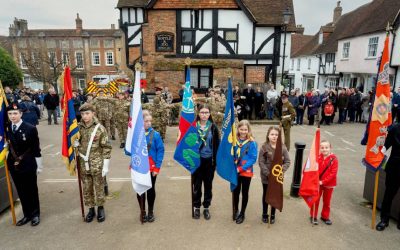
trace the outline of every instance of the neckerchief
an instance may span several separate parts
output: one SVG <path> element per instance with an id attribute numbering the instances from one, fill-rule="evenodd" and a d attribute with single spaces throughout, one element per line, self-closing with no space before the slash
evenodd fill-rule
<path id="1" fill-rule="evenodd" d="M 197 124 L 196 124 L 200 139 L 201 139 L 204 144 L 204 146 L 207 146 L 206 142 L 208 131 L 210 128 L 211 122 L 208 120 L 204 128 L 205 129 L 201 129 L 200 121 L 197 121 Z"/>
<path id="2" fill-rule="evenodd" d="M 249 142 L 253 140 L 252 139 L 251 137 L 245 140 L 246 141 L 241 141 L 239 138 L 236 143 L 237 148 L 236 151 L 236 163 L 238 163 L 241 159 L 241 148 Z"/>

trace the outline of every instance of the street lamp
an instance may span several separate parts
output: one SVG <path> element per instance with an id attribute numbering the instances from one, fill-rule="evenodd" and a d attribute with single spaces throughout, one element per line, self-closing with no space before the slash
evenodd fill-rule
<path id="1" fill-rule="evenodd" d="M 283 49 L 282 68 L 281 80 L 281 84 L 283 84 L 284 75 L 285 57 L 286 43 L 286 39 L 287 27 L 290 21 L 290 19 L 293 14 L 288 7 L 287 9 L 283 11 L 283 26 L 284 38 Z M 289 93 L 290 95 L 291 87 L 291 83 L 289 83 Z"/>

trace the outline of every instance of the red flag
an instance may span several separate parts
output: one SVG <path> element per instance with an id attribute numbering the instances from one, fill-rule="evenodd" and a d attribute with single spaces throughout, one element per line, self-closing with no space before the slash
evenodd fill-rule
<path id="1" fill-rule="evenodd" d="M 283 206 L 283 179 L 284 181 L 283 172 L 283 168 L 282 166 L 283 162 L 282 154 L 282 140 L 281 133 L 282 129 L 280 129 L 278 136 L 274 157 L 271 164 L 272 168 L 268 177 L 268 186 L 265 199 L 267 204 L 268 204 L 282 212 Z"/>
<path id="2" fill-rule="evenodd" d="M 376 87 L 376 91 L 372 111 L 370 118 L 368 130 L 368 139 L 365 157 L 362 162 L 367 167 L 375 171 L 379 170 L 385 157 L 385 155 L 380 151 L 385 142 L 387 129 L 392 124 L 392 118 L 390 100 L 390 92 L 389 69 L 389 34 L 387 34 L 382 55 Z"/>
<path id="3" fill-rule="evenodd" d="M 319 196 L 319 171 L 318 160 L 320 144 L 320 129 L 318 128 L 315 135 L 310 151 L 308 158 L 303 168 L 303 176 L 299 192 L 299 195 L 303 197 L 310 209 L 317 200 Z"/>

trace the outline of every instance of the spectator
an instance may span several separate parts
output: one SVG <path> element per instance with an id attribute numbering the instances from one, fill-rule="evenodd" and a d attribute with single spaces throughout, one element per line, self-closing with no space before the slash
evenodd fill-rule
<path id="1" fill-rule="evenodd" d="M 363 112 L 362 111 L 362 115 L 361 122 L 363 123 L 367 123 L 369 118 L 370 103 L 369 96 L 365 96 L 364 98 L 363 96 L 362 103 L 361 107 Z"/>
<path id="2" fill-rule="evenodd" d="M 186 85 L 182 83 L 181 88 L 179 91 L 178 95 L 179 95 L 180 102 L 182 102 L 184 93 L 185 86 Z"/>
<path id="3" fill-rule="evenodd" d="M 73 103 L 74 109 L 76 116 L 77 122 L 79 122 L 81 121 L 81 117 L 80 110 L 79 111 L 80 106 L 84 103 L 82 100 L 82 99 L 76 91 L 73 91 L 72 96 Z"/>
<path id="4" fill-rule="evenodd" d="M 241 92 L 238 85 L 235 85 L 233 92 L 233 98 L 235 103 L 239 100 L 241 96 Z"/>
<path id="5" fill-rule="evenodd" d="M 7 102 L 10 104 L 15 102 L 19 102 L 17 101 L 21 98 L 15 93 L 14 94 L 10 87 L 6 86 L 4 89 L 6 96 Z"/>
<path id="6" fill-rule="evenodd" d="M 321 117 L 320 124 L 322 125 L 325 121 L 325 113 L 324 109 L 326 104 L 327 104 L 329 97 L 329 89 L 325 89 L 324 94 L 323 93 L 320 97 L 321 111 Z M 330 116 L 329 118 L 331 118 Z"/>
<path id="7" fill-rule="evenodd" d="M 54 122 L 54 124 L 58 125 L 57 118 L 57 111 L 56 111 L 59 106 L 59 101 L 60 103 L 59 97 L 55 91 L 54 88 L 50 88 L 48 94 L 45 95 L 43 103 L 47 110 L 48 116 L 48 125 L 52 125 L 50 124 L 52 123 L 51 116 L 53 116 Z"/>
<path id="8" fill-rule="evenodd" d="M 357 108 L 358 97 L 357 94 L 353 88 L 351 89 L 350 90 L 350 94 L 348 104 L 348 111 L 349 119 L 350 123 L 354 123 L 355 121 L 356 108 Z"/>
<path id="9" fill-rule="evenodd" d="M 172 95 L 169 91 L 168 87 L 166 85 L 163 89 L 162 94 L 163 99 L 165 100 L 167 104 L 171 104 L 173 100 L 173 96 Z"/>
<path id="10" fill-rule="evenodd" d="M 274 85 L 271 85 L 269 90 L 267 92 L 267 96 L 266 101 L 267 101 L 266 105 L 267 113 L 267 118 L 268 120 L 272 120 L 273 118 L 274 111 L 278 96 L 278 94 L 274 87 Z"/>
<path id="11" fill-rule="evenodd" d="M 257 86 L 254 100 L 254 104 L 256 119 L 263 119 L 264 117 L 265 112 L 262 111 L 264 103 L 264 93 L 262 92 L 260 87 L 258 87 Z"/>
<path id="12" fill-rule="evenodd" d="M 289 101 L 295 109 L 296 111 L 299 105 L 299 98 L 296 94 L 296 91 L 295 90 L 291 90 L 290 95 L 288 98 Z"/>
<path id="13" fill-rule="evenodd" d="M 40 111 L 38 107 L 36 105 L 30 98 L 28 95 L 24 95 L 26 96 L 23 96 L 20 103 L 23 111 L 22 118 L 23 121 L 29 123 L 34 126 L 38 125 L 39 124 L 40 114 L 41 116 Z"/>
<path id="14" fill-rule="evenodd" d="M 392 114 L 393 124 L 395 120 L 395 118 L 397 123 L 399 123 L 400 121 L 400 87 L 398 87 L 397 92 L 396 94 L 396 91 L 393 95 L 393 103 Z"/>
<path id="15" fill-rule="evenodd" d="M 309 97 L 307 102 L 308 104 L 308 115 L 309 125 L 314 125 L 315 119 L 315 115 L 319 114 L 318 113 L 318 109 L 320 105 L 319 97 L 317 91 L 313 91 L 311 96 Z"/>
<path id="16" fill-rule="evenodd" d="M 296 124 L 299 125 L 303 125 L 303 119 L 306 106 L 307 108 L 307 104 L 306 91 L 298 96 L 298 102 L 299 104 L 296 109 Z"/>
<path id="17" fill-rule="evenodd" d="M 346 90 L 344 89 L 342 89 L 340 94 L 339 95 L 337 102 L 337 106 L 339 110 L 339 118 L 338 123 L 341 124 L 346 120 L 345 111 L 347 110 L 349 99 L 346 93 Z"/>
<path id="18" fill-rule="evenodd" d="M 252 88 L 252 84 L 248 84 L 246 89 L 243 90 L 243 96 L 247 97 L 246 98 L 246 104 L 245 108 L 247 112 L 248 119 L 251 120 L 252 120 L 252 115 L 254 107 L 254 103 L 255 93 L 254 89 Z"/>

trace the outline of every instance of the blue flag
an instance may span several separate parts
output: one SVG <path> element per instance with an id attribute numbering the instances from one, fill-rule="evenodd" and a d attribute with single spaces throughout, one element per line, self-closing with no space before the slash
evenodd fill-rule
<path id="1" fill-rule="evenodd" d="M 7 120 L 6 114 L 7 116 L 6 108 L 6 104 L 7 100 L 2 85 L 0 80 L 0 82 L 0 128 L 0 163 L 1 163 L 5 160 L 7 151 L 5 147 L 4 148 L 5 142 L 5 123 Z"/>
<path id="2" fill-rule="evenodd" d="M 234 107 L 232 85 L 231 80 L 229 77 L 228 84 L 227 100 L 226 102 L 224 118 L 222 128 L 222 137 L 220 145 L 218 149 L 216 161 L 217 165 L 216 169 L 218 174 L 224 179 L 231 183 L 231 190 L 235 189 L 237 185 L 238 177 L 237 170 L 235 162 L 235 153 L 234 146 L 236 145 L 237 139 L 234 112 Z"/>
<path id="3" fill-rule="evenodd" d="M 179 124 L 179 134 L 178 138 L 177 145 L 174 155 L 174 159 L 189 171 L 193 174 L 200 165 L 200 156 L 199 149 L 200 145 L 196 125 L 196 118 L 192 93 L 190 86 L 190 68 L 188 68 L 186 76 L 186 80 L 183 98 L 182 103 L 182 109 Z"/>
<path id="4" fill-rule="evenodd" d="M 147 143 L 145 133 L 142 110 L 141 102 L 140 79 L 140 71 L 137 70 L 135 76 L 135 83 L 128 126 L 127 138 L 126 139 L 125 153 L 131 156 L 131 160 L 130 164 L 132 184 L 135 191 L 140 195 L 141 195 L 152 187 L 151 179 L 150 174 L 150 166 L 148 156 Z"/>

